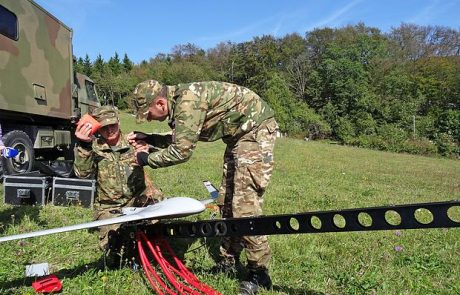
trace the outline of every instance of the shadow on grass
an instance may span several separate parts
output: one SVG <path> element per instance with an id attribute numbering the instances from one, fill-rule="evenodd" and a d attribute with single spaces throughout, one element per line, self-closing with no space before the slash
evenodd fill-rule
<path id="1" fill-rule="evenodd" d="M 119 267 L 110 267 L 107 264 L 103 254 L 99 259 L 90 263 L 81 264 L 73 268 L 63 269 L 52 273 L 60 279 L 71 279 L 80 276 L 87 272 L 109 271 L 119 269 Z M 0 281 L 0 291 L 4 294 L 12 294 L 18 291 L 14 289 L 24 287 L 30 287 L 37 278 L 27 277 L 6 281 Z M 171 246 L 176 253 L 177 257 L 183 261 L 185 253 L 191 250 L 186 250 L 196 241 L 193 239 L 174 239 Z M 288 286 L 276 285 L 272 287 L 274 291 L 292 295 L 324 295 L 324 293 L 318 292 L 313 290 L 297 289 Z M 245 277 L 246 273 L 244 267 L 240 266 L 237 274 L 235 275 L 227 274 L 232 278 L 236 279 L 240 281 Z M 213 247 L 218 249 L 220 239 L 210 239 L 206 242 L 214 241 L 210 243 Z M 191 272 L 199 271 L 203 273 L 211 273 L 210 270 L 206 270 L 192 267 Z M 146 284 L 149 284 L 144 275 L 143 277 Z M 130 267 L 125 265 L 120 267 Z"/>
<path id="2" fill-rule="evenodd" d="M 273 291 L 279 292 L 283 294 L 296 295 L 325 295 L 325 293 L 320 292 L 313 290 L 298 289 L 287 286 L 282 286 L 274 285 L 273 287 Z"/>
<path id="3" fill-rule="evenodd" d="M 9 225 L 16 225 L 21 223 L 22 219 L 26 216 L 28 216 L 30 220 L 34 222 L 40 226 L 46 226 L 47 223 L 39 219 L 39 215 L 40 211 L 40 207 L 36 206 L 19 206 L 10 208 L 0 211 L 0 234 L 2 234 Z"/>
<path id="4" fill-rule="evenodd" d="M 62 269 L 52 273 L 60 279 L 66 278 L 67 279 L 76 277 L 85 273 L 85 272 L 103 270 L 104 268 L 104 259 L 102 256 L 100 259 L 91 263 L 87 264 L 83 264 L 70 269 Z M 26 277 L 8 281 L 0 281 L 0 291 L 2 291 L 2 294 L 7 294 L 14 293 L 12 289 L 23 287 L 30 287 L 33 282 L 38 279 L 34 277 Z"/>
<path id="5" fill-rule="evenodd" d="M 324 293 L 313 290 L 297 289 L 288 286 L 278 285 L 273 285 L 273 291 L 274 291 L 291 295 L 324 295 Z M 221 238 L 209 238 L 205 241 L 208 248 L 208 252 L 212 259 L 217 263 L 220 259 L 220 250 L 219 250 L 221 242 Z M 237 272 L 235 275 L 227 274 L 231 277 L 240 281 L 244 280 L 247 274 L 247 270 L 243 264 L 237 259 Z M 205 273 L 211 271 L 207 270 L 198 269 Z M 226 275 L 225 273 L 221 275 Z"/>
<path id="6" fill-rule="evenodd" d="M 195 238 L 179 238 L 175 239 L 171 239 L 167 241 L 178 258 L 183 262 L 185 258 L 185 254 L 190 251 L 195 251 L 193 250 L 197 248 L 191 248 L 194 243 L 195 243 L 197 239 Z"/>
<path id="7" fill-rule="evenodd" d="M 221 238 L 216 238 L 200 239 L 200 246 L 195 246 L 197 238 L 179 238 L 177 239 L 171 239 L 168 241 L 175 254 L 181 261 L 185 261 L 185 257 L 188 252 L 197 250 L 202 247 L 206 247 L 210 256 L 215 262 L 219 261 L 219 249 Z M 125 264 L 116 266 L 110 266 L 107 262 L 105 257 L 102 253 L 99 259 L 89 263 L 81 264 L 72 268 L 62 269 L 52 273 L 60 279 L 71 279 L 82 275 L 88 272 L 109 271 L 131 266 Z M 12 294 L 17 292 L 17 288 L 30 287 L 37 278 L 26 277 L 9 280 L 0 280 L 0 292 L 3 294 Z M 22 216 L 29 215 L 30 219 L 38 220 L 39 208 L 29 207 L 20 207 L 0 212 L 0 222 L 8 218 L 13 211 L 16 216 Z M 273 288 L 274 291 L 287 294 L 298 295 L 304 294 L 309 295 L 323 295 L 323 293 L 312 290 L 296 289 L 289 286 L 279 285 L 275 285 Z M 227 276 L 231 279 L 235 279 L 241 281 L 247 276 L 247 269 L 240 263 L 237 264 L 237 273 L 220 273 L 218 275 Z M 210 274 L 216 274 L 212 269 L 200 267 L 198 264 L 189 268 L 193 273 Z M 170 261 L 170 256 L 164 248 L 163 250 L 164 256 Z M 138 252 L 134 249 L 130 249 L 129 253 Z M 141 276 L 145 279 L 145 284 L 149 284 L 145 276 Z M 140 264 L 139 258 L 137 259 L 138 267 Z M 157 263 L 151 262 L 155 266 Z M 152 257 L 149 259 L 152 261 Z"/>
<path id="8" fill-rule="evenodd" d="M 84 274 L 88 272 L 109 271 L 115 271 L 124 268 L 130 268 L 132 269 L 130 265 L 126 263 L 122 263 L 118 262 L 110 264 L 105 255 L 101 253 L 101 257 L 99 259 L 89 263 L 81 264 L 73 268 L 62 269 L 49 274 L 55 274 L 60 280 L 64 279 L 71 279 L 79 276 Z M 0 294 L 8 294 L 12 293 L 17 292 L 16 288 L 26 287 L 30 287 L 34 281 L 38 279 L 35 277 L 25 277 L 7 281 L 0 281 Z"/>
<path id="9" fill-rule="evenodd" d="M 52 273 L 60 279 L 71 279 L 80 276 L 87 272 L 95 272 L 104 270 L 109 271 L 127 267 L 131 267 L 126 264 L 120 264 L 110 265 L 107 261 L 105 256 L 101 253 L 101 257 L 97 260 L 92 262 L 79 265 L 72 268 L 58 270 Z M 37 278 L 31 277 L 24 277 L 11 280 L 0 280 L 0 294 L 12 294 L 18 291 L 14 289 L 24 287 L 30 287 Z M 189 251 L 194 249 L 189 249 L 196 239 L 174 239 L 169 241 L 172 248 L 178 258 L 182 261 L 184 261 L 185 254 Z M 166 250 L 163 249 L 166 258 L 170 261 L 170 255 L 166 254 Z M 152 261 L 152 265 L 156 266 L 156 262 L 155 264 L 151 256 L 149 261 Z M 133 249 L 129 249 L 129 253 L 133 253 Z M 138 267 L 140 264 L 139 258 L 137 259 Z M 198 270 L 191 268 L 191 272 Z M 150 283 L 146 280 L 145 280 L 146 284 Z"/>
<path id="10" fill-rule="evenodd" d="M 215 263 L 218 263 L 221 259 L 220 254 L 220 250 L 221 238 L 210 238 L 206 240 L 206 244 L 208 245 L 208 253 Z"/>

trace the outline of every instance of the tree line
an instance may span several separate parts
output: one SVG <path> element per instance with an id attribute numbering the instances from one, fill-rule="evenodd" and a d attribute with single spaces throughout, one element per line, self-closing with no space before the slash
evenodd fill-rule
<path id="1" fill-rule="evenodd" d="M 441 26 L 422 26 L 404 23 L 386 33 L 362 23 L 338 28 L 321 28 L 306 32 L 304 36 L 294 33 L 279 37 L 268 35 L 254 37 L 251 41 L 237 43 L 223 42 L 206 51 L 191 43 L 175 46 L 170 53 L 162 53 L 134 65 L 126 53 L 121 60 L 118 53 L 105 62 L 100 55 L 93 61 L 86 57 L 77 59 L 75 69 L 88 75 L 97 83 L 99 96 L 122 108 L 129 107 L 131 93 L 138 82 L 152 78 L 169 85 L 194 81 L 215 80 L 227 81 L 251 88 L 265 99 L 273 108 L 282 133 L 305 139 L 326 139 L 344 144 L 399 152 L 460 157 L 460 30 Z"/>

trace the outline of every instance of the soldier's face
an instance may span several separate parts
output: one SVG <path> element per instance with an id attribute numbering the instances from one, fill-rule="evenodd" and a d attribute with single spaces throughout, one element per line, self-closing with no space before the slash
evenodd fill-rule
<path id="1" fill-rule="evenodd" d="M 147 115 L 147 120 L 150 121 L 154 120 L 163 121 L 167 118 L 169 110 L 168 111 L 168 106 L 166 98 L 161 97 L 157 97 L 151 104 Z"/>
<path id="2" fill-rule="evenodd" d="M 115 124 L 113 124 L 107 125 L 99 129 L 99 133 L 100 133 L 102 137 L 108 141 L 112 141 L 118 139 L 118 138 L 120 134 L 119 124 L 117 123 Z"/>

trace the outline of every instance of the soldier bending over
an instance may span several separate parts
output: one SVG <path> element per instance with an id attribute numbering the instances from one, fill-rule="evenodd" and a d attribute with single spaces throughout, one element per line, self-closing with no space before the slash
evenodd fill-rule
<path id="1" fill-rule="evenodd" d="M 188 161 L 198 141 L 213 141 L 222 139 L 227 146 L 224 156 L 223 177 L 220 189 L 220 205 L 222 217 L 245 217 L 258 216 L 262 214 L 263 195 L 271 177 L 273 168 L 273 152 L 275 141 L 275 132 L 278 126 L 274 118 L 274 111 L 256 93 L 244 87 L 224 82 L 198 82 L 173 86 L 164 86 L 154 80 L 139 83 L 134 92 L 134 102 L 137 109 L 137 121 L 167 120 L 174 133 L 169 138 L 157 135 L 129 134 L 128 139 L 136 148 L 137 161 L 141 166 L 148 165 L 153 168 L 165 167 Z M 240 294 L 257 294 L 259 287 L 270 288 L 272 284 L 267 268 L 271 255 L 267 236 L 247 236 L 234 238 L 223 238 L 220 249 L 222 259 L 217 268 L 226 271 L 233 270 L 242 250 L 246 249 L 248 276 L 240 285 Z M 149 153 L 147 143 L 162 147 L 159 151 Z"/>

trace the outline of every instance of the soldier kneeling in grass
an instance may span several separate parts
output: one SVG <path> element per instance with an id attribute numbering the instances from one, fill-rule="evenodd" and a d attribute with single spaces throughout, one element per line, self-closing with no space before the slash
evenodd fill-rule
<path id="1" fill-rule="evenodd" d="M 78 124 L 75 134 L 78 140 L 75 152 L 74 171 L 79 178 L 90 178 L 95 177 L 97 181 L 97 191 L 94 204 L 95 210 L 95 219 L 99 220 L 121 216 L 121 207 L 141 207 L 149 205 L 164 199 L 163 193 L 154 187 L 145 174 L 144 169 L 133 160 L 135 151 L 122 134 L 119 121 L 118 110 L 112 106 L 102 106 L 94 111 L 92 115 L 101 125 L 95 137 L 92 131 L 94 127 L 92 123 Z M 99 231 L 99 245 L 106 255 L 107 263 L 111 266 L 119 265 L 121 255 L 116 248 L 109 237 L 115 237 L 119 225 L 102 226 Z"/>

